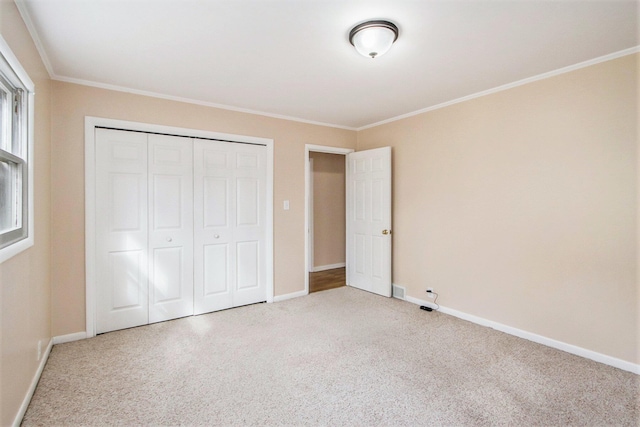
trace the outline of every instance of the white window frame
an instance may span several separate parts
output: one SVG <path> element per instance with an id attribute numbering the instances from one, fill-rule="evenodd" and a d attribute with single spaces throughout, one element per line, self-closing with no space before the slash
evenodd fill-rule
<path id="1" fill-rule="evenodd" d="M 21 182 L 26 181 L 26 185 L 16 185 L 16 191 L 22 193 L 18 195 L 23 202 L 21 206 L 23 217 L 21 224 L 23 232 L 18 232 L 21 236 L 19 240 L 15 241 L 0 249 L 0 264 L 32 246 L 34 242 L 34 207 L 33 198 L 34 178 L 33 174 L 34 164 L 34 104 L 35 86 L 5 40 L 0 35 L 0 70 L 4 76 L 12 85 L 22 88 L 25 92 L 23 100 L 26 104 L 22 109 L 22 117 L 24 122 L 21 136 L 23 149 L 21 153 L 8 153 L 0 150 L 0 160 L 19 164 L 19 168 L 25 169 L 20 175 Z M 16 233 L 16 229 L 6 233 Z"/>

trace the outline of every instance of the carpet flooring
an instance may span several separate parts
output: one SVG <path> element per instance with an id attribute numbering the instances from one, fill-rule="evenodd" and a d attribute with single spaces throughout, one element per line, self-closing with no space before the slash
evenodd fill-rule
<path id="1" fill-rule="evenodd" d="M 309 425 L 336 426 L 501 425 L 528 426 L 533 425 L 636 426 L 640 417 L 640 376 L 486 328 L 437 312 L 428 313 L 408 302 L 380 297 L 347 286 L 273 304 L 260 304 L 105 334 L 90 339 L 54 346 L 23 422 L 23 426 L 48 425 Z"/>

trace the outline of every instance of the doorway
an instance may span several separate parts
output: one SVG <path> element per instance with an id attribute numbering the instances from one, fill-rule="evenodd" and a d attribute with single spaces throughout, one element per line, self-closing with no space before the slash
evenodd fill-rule
<path id="1" fill-rule="evenodd" d="M 309 215 L 310 219 L 309 234 L 309 293 L 331 289 L 346 285 L 346 186 L 345 155 L 330 153 L 310 152 L 310 180 Z"/>
<path id="2" fill-rule="evenodd" d="M 305 145 L 305 287 L 304 294 L 309 294 L 309 278 L 310 266 L 315 264 L 309 261 L 312 219 L 310 217 L 310 153 L 315 152 L 339 154 L 345 157 L 346 168 L 346 285 L 387 297 L 392 296 L 391 258 L 391 228 L 392 218 L 391 211 L 392 189 L 392 150 L 390 146 L 354 152 L 356 150 L 323 146 Z"/>
<path id="3" fill-rule="evenodd" d="M 305 293 L 310 293 L 346 285 L 346 255 L 345 251 L 346 243 L 346 209 L 345 205 L 346 177 L 346 155 L 355 150 L 324 146 L 306 145 L 305 150 L 305 176 L 306 180 L 305 209 L 305 268 Z"/>

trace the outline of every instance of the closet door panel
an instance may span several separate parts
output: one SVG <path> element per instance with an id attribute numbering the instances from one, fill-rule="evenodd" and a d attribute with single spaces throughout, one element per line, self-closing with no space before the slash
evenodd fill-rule
<path id="1" fill-rule="evenodd" d="M 116 311 L 133 308 L 137 308 L 145 305 L 146 293 L 141 288 L 145 279 L 142 274 L 145 270 L 143 262 L 144 253 L 140 250 L 125 250 L 109 253 L 108 277 L 108 286 L 110 293 L 111 310 Z"/>
<path id="2" fill-rule="evenodd" d="M 265 238 L 266 150 L 263 146 L 196 140 L 194 144 L 195 165 L 194 169 L 195 245 L 195 313 L 201 313 L 259 302 L 266 300 L 266 269 L 264 261 L 265 249 Z"/>
<path id="3" fill-rule="evenodd" d="M 146 135 L 128 132 L 102 129 L 96 129 L 96 216 L 96 332 L 99 333 L 142 325 L 148 323 L 148 246 L 148 212 L 146 200 L 147 188 L 147 148 Z"/>
<path id="4" fill-rule="evenodd" d="M 206 229 L 221 227 L 225 228 L 228 227 L 228 222 L 229 206 L 228 208 L 229 180 L 223 177 L 206 176 L 202 178 L 203 190 L 203 227 Z"/>
<path id="5" fill-rule="evenodd" d="M 148 203 L 150 211 L 149 222 L 149 250 L 150 256 L 149 280 L 149 323 L 172 319 L 193 314 L 193 210 L 192 163 L 193 159 L 192 144 L 189 138 L 158 135 L 148 135 L 149 159 L 149 182 Z"/>
<path id="6" fill-rule="evenodd" d="M 236 204 L 237 208 L 236 227 L 259 227 L 259 207 L 260 203 L 259 196 L 259 180 L 254 178 L 238 178 L 236 182 Z"/>
<path id="7" fill-rule="evenodd" d="M 266 301 L 266 267 L 264 259 L 265 255 L 266 215 L 266 204 L 264 199 L 266 194 L 266 147 L 257 145 L 239 144 L 234 144 L 234 174 L 236 186 L 236 194 L 235 201 L 237 214 L 235 218 L 235 242 L 236 264 L 235 268 L 236 280 L 234 291 L 234 305 L 237 306 Z"/>
<path id="8" fill-rule="evenodd" d="M 259 241 L 250 241 L 246 242 L 237 242 L 237 278 L 236 282 L 238 291 L 242 291 L 256 288 L 260 285 L 259 268 Z"/>
<path id="9" fill-rule="evenodd" d="M 232 197 L 235 192 L 235 183 L 233 177 L 233 157 L 229 149 L 232 144 L 210 141 L 194 140 L 194 218 L 195 222 L 194 245 L 194 313 L 199 314 L 233 307 L 233 290 L 235 286 L 235 248 L 234 235 L 235 201 Z"/>
<path id="10" fill-rule="evenodd" d="M 155 230 L 173 230 L 182 229 L 184 226 L 182 215 L 184 208 L 181 204 L 185 201 L 184 186 L 188 184 L 181 175 L 172 175 L 154 174 L 152 184 L 154 205 L 152 211 Z"/>
<path id="11" fill-rule="evenodd" d="M 153 288 L 154 292 L 154 304 L 175 302 L 184 299 L 184 281 L 183 277 L 184 273 L 183 268 L 185 261 L 183 254 L 183 248 L 177 247 L 171 247 L 167 248 L 157 248 L 153 249 L 153 265 L 154 269 L 153 273 L 154 284 Z M 180 317 L 180 312 L 177 317 Z"/>
<path id="12" fill-rule="evenodd" d="M 205 297 L 213 297 L 217 295 L 226 295 L 230 293 L 228 276 L 229 262 L 228 244 L 218 244 L 214 245 L 204 245 L 204 291 L 203 293 Z"/>

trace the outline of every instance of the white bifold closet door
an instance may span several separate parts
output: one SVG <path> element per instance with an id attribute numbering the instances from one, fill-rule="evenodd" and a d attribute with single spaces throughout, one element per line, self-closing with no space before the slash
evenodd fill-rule
<path id="1" fill-rule="evenodd" d="M 266 293 L 265 239 L 266 227 L 266 148 L 261 146 L 200 140 L 194 140 L 194 162 L 195 272 L 195 290 L 194 313 L 197 314 L 264 301 Z"/>
<path id="2" fill-rule="evenodd" d="M 96 299 L 96 332 L 100 333 L 108 331 L 147 324 L 149 308 L 148 289 L 148 214 L 147 191 L 148 184 L 147 141 L 147 134 L 97 129 L 96 134 Z"/>
<path id="3" fill-rule="evenodd" d="M 149 162 L 148 189 L 149 225 L 149 323 L 193 315 L 193 153 L 190 138 L 158 135 L 148 135 Z"/>
<path id="4" fill-rule="evenodd" d="M 259 302 L 266 301 L 266 223 L 266 146 L 203 140 L 189 138 L 96 128 L 96 332 L 100 333 Z"/>
<path id="5" fill-rule="evenodd" d="M 97 311 L 97 333 L 172 319 L 193 314 L 193 212 L 192 143 L 186 138 L 102 129 L 96 131 L 96 189 Z"/>

